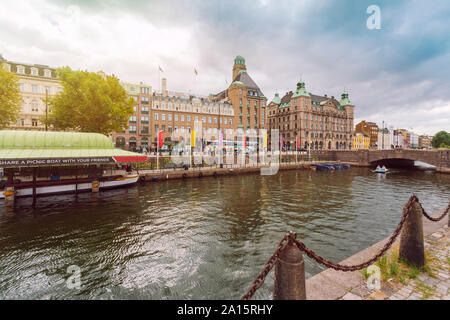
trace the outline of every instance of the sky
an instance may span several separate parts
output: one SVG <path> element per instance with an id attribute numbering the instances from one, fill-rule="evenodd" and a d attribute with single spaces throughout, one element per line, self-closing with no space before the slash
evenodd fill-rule
<path id="1" fill-rule="evenodd" d="M 295 88 L 299 80 L 305 81 L 307 90 L 315 94 L 339 97 L 345 89 L 355 107 L 355 123 L 365 120 L 400 128 L 409 129 L 419 134 L 434 134 L 441 130 L 450 131 L 450 1 L 432 1 L 299 0 L 221 0 L 158 1 L 140 0 L 116 1 L 22 0 L 0 0 L 0 52 L 7 60 L 48 65 L 54 67 L 68 66 L 77 70 L 102 71 L 115 75 L 123 81 L 148 83 L 155 90 L 160 90 L 160 77 L 166 77 L 169 90 L 206 95 L 220 92 L 231 83 L 233 61 L 238 54 L 245 58 L 248 72 L 261 89 L 270 103 L 276 91 L 282 95 Z M 367 9 L 374 4 L 380 9 L 379 28 L 370 28 L 374 12 Z M 162 67 L 163 73 L 158 73 L 158 66 Z"/>

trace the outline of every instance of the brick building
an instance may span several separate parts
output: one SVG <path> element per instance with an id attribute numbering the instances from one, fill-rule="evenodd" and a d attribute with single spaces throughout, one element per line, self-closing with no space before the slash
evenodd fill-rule
<path id="1" fill-rule="evenodd" d="M 367 122 L 363 120 L 355 126 L 355 131 L 363 132 L 364 133 L 370 137 L 370 149 L 377 149 L 378 141 L 378 134 L 379 128 L 377 124 L 373 122 Z"/>

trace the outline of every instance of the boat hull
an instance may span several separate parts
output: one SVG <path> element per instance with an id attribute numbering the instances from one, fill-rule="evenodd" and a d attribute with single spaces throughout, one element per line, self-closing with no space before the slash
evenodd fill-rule
<path id="1" fill-rule="evenodd" d="M 36 196 L 42 196 L 64 194 L 87 192 L 92 191 L 92 182 L 82 182 L 78 183 L 58 184 L 53 185 L 43 186 L 36 186 Z M 103 190 L 130 186 L 136 184 L 140 176 L 134 175 L 136 176 L 128 176 L 119 178 L 109 181 L 99 181 L 99 189 Z M 29 197 L 33 196 L 33 187 L 26 187 L 24 188 L 19 188 L 15 190 L 15 197 Z M 0 190 L 0 200 L 5 198 L 2 190 Z"/>

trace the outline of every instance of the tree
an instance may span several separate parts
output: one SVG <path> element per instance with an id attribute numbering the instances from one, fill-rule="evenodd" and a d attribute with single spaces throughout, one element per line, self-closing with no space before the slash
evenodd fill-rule
<path id="1" fill-rule="evenodd" d="M 0 129 L 4 128 L 17 121 L 18 116 L 21 109 L 21 105 L 22 101 L 18 84 L 18 80 L 17 76 L 7 71 L 0 67 Z"/>
<path id="2" fill-rule="evenodd" d="M 445 131 L 441 131 L 437 133 L 436 133 L 433 138 L 431 143 L 434 148 L 444 147 L 446 146 L 450 146 L 450 133 L 449 133 Z"/>
<path id="3" fill-rule="evenodd" d="M 135 101 L 129 96 L 126 91 L 120 84 L 118 79 L 114 76 L 106 76 L 104 79 L 100 74 L 84 71 L 74 71 L 67 67 L 57 69 L 57 74 L 62 83 L 63 90 L 53 97 L 49 99 L 49 112 L 48 119 L 41 119 L 56 130 L 73 130 L 85 132 L 95 132 L 104 134 L 108 134 L 112 132 L 121 132 L 127 128 L 128 121 L 130 117 L 134 112 L 133 108 Z"/>

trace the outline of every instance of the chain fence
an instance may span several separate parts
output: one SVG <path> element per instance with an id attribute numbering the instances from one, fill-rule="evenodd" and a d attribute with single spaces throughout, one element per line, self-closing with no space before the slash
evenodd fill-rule
<path id="1" fill-rule="evenodd" d="M 279 255 L 284 248 L 288 243 L 293 244 L 302 252 L 304 252 L 308 257 L 329 268 L 339 271 L 347 272 L 361 270 L 368 267 L 375 262 L 387 252 L 392 246 L 402 229 L 407 218 L 413 210 L 414 206 L 412 205 L 416 202 L 420 205 L 421 213 L 428 219 L 435 222 L 442 220 L 450 211 L 450 201 L 441 216 L 435 218 L 431 217 L 424 209 L 420 203 L 416 195 L 413 195 L 403 207 L 402 213 L 402 217 L 395 230 L 381 250 L 380 250 L 370 259 L 362 263 L 355 265 L 345 265 L 334 263 L 322 257 L 309 248 L 302 242 L 296 239 L 296 233 L 290 232 L 283 237 L 279 243 L 275 252 L 267 262 L 261 273 L 254 280 L 245 294 L 241 298 L 241 300 L 248 300 L 252 298 L 254 294 L 263 284 L 268 274 L 272 270 L 279 258 Z"/>

